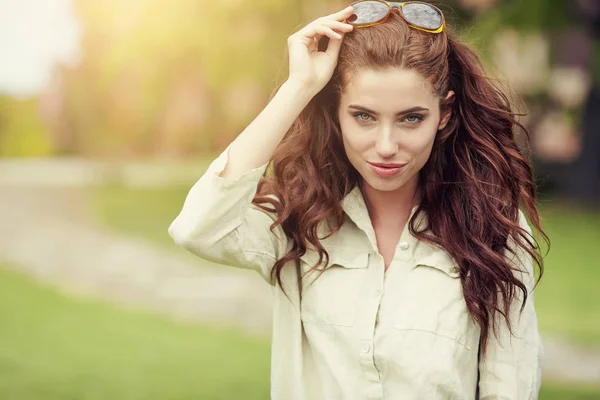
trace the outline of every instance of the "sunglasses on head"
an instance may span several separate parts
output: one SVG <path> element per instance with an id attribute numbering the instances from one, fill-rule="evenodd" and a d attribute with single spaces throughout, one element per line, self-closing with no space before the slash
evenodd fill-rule
<path id="1" fill-rule="evenodd" d="M 389 2 L 381 0 L 360 0 L 352 3 L 353 13 L 345 22 L 358 28 L 372 26 L 386 21 L 393 9 L 397 9 L 399 13 L 410 27 L 430 33 L 439 33 L 443 31 L 445 24 L 444 16 L 440 9 L 432 5 L 422 2 L 415 1 L 403 2 Z"/>

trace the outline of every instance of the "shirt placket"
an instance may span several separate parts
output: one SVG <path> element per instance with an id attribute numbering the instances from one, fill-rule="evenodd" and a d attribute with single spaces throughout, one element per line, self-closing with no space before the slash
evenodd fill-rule
<path id="1" fill-rule="evenodd" d="M 367 383 L 366 394 L 369 399 L 383 399 L 383 387 L 380 372 L 375 364 L 374 355 L 374 341 L 377 316 L 382 295 L 383 295 L 383 280 L 384 262 L 382 257 L 374 250 L 370 255 L 369 264 L 361 292 L 361 300 L 359 308 L 357 325 L 358 333 L 357 349 L 359 361 Z"/>
<path id="2" fill-rule="evenodd" d="M 344 209 L 360 230 L 364 232 L 371 246 L 371 252 L 366 276 L 361 290 L 360 301 L 357 311 L 357 346 L 358 358 L 366 379 L 366 395 L 368 399 L 383 399 L 383 384 L 379 370 L 376 365 L 374 355 L 375 330 L 381 299 L 383 295 L 385 271 L 383 256 L 379 255 L 375 232 L 370 220 L 363 197 L 357 186 L 347 197 L 344 202 Z M 406 225 L 395 253 L 401 252 L 400 258 L 404 261 L 410 258 L 410 239 Z M 411 211 L 411 216 L 416 211 L 416 205 Z"/>

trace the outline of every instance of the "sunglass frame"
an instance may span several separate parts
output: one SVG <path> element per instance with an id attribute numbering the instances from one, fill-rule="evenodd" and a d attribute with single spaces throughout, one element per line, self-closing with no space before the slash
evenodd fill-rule
<path id="1" fill-rule="evenodd" d="M 351 6 L 359 3 L 368 2 L 375 2 L 384 4 L 388 6 L 388 13 L 381 19 L 377 21 L 359 24 L 355 24 L 347 21 L 345 22 L 351 24 L 357 28 L 361 28 L 373 26 L 385 22 L 393 10 L 397 9 L 402 18 L 406 21 L 407 24 L 413 28 L 430 33 L 439 33 L 443 31 L 445 27 L 445 17 L 443 13 L 439 8 L 428 3 L 419 1 L 397 2 L 390 2 L 382 0 L 357 0 L 352 3 Z M 405 6 L 410 4 L 421 4 L 429 7 L 436 11 L 441 16 L 441 26 L 435 29 L 425 28 L 408 21 L 402 10 Z"/>

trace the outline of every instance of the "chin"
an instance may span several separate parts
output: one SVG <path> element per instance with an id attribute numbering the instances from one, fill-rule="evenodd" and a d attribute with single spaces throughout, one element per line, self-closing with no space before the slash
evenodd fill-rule
<path id="1" fill-rule="evenodd" d="M 376 190 L 384 192 L 390 192 L 398 190 L 406 183 L 404 179 L 391 179 L 387 180 L 374 178 L 370 176 L 366 178 L 364 174 L 363 177 L 364 183 Z"/>

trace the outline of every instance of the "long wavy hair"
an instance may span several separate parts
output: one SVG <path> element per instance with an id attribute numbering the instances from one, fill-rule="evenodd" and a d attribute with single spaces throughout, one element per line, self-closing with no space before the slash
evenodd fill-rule
<path id="1" fill-rule="evenodd" d="M 358 69 L 402 68 L 416 71 L 429 80 L 434 91 L 440 98 L 440 110 L 452 109 L 452 115 L 446 127 L 437 133 L 430 158 L 419 173 L 420 204 L 408 223 L 410 233 L 420 240 L 440 246 L 457 262 L 467 310 L 481 328 L 481 353 L 484 357 L 490 326 L 495 326 L 496 312 L 504 317 L 512 334 L 509 312 L 518 290 L 523 292 L 522 312 L 527 296 L 526 286 L 516 276 L 505 256 L 509 237 L 532 257 L 539 269 L 538 282 L 543 273 L 543 261 L 537 240 L 518 225 L 520 204 L 537 231 L 541 233 L 549 247 L 550 240 L 542 230 L 536 204 L 537 191 L 531 166 L 524 152 L 528 148 L 529 132 L 517 119 L 509 99 L 494 79 L 485 76 L 479 56 L 447 29 L 442 34 L 430 34 L 411 28 L 394 12 L 385 23 L 345 34 L 337 66 L 330 81 L 310 102 L 297 118 L 274 153 L 270 172 L 260 182 L 253 203 L 265 211 L 277 213 L 271 229 L 280 224 L 292 243 L 291 250 L 274 263 L 272 279 L 282 287 L 281 272 L 288 262 L 297 260 L 306 252 L 308 243 L 317 249 L 320 258 L 329 261 L 329 256 L 317 237 L 318 227 L 325 220 L 330 221 L 330 236 L 339 230 L 344 220 L 341 201 L 362 179 L 345 154 L 337 112 L 342 89 Z M 419 215 L 426 212 L 429 232 L 415 230 Z M 516 127 L 523 132 L 526 147 L 523 151 L 516 142 Z M 457 96 L 452 104 L 445 104 L 443 100 L 450 89 Z"/>

